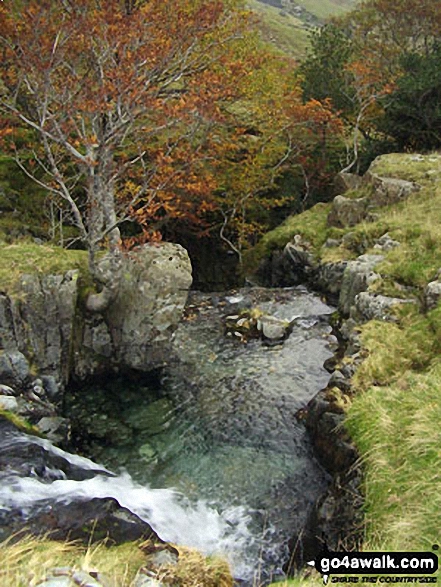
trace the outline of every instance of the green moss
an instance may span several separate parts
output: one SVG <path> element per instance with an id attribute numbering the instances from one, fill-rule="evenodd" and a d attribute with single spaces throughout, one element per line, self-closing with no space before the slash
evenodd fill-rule
<path id="1" fill-rule="evenodd" d="M 278 227 L 266 234 L 258 244 L 244 255 L 244 266 L 246 271 L 251 272 L 257 269 L 261 260 L 268 256 L 273 250 L 282 249 L 296 234 L 300 234 L 307 241 L 313 245 L 314 251 L 317 251 L 324 243 L 330 231 L 327 227 L 327 218 L 330 208 L 330 204 L 326 204 L 320 203 L 301 214 L 290 217 Z"/>
<path id="2" fill-rule="evenodd" d="M 27 433 L 35 436 L 44 437 L 44 436 L 36 427 L 31 424 L 26 420 L 20 416 L 9 411 L 0 408 L 0 418 L 4 418 L 13 424 L 20 430 Z"/>
<path id="3" fill-rule="evenodd" d="M 87 276 L 88 272 L 87 267 L 87 253 L 84 251 L 66 250 L 59 247 L 46 245 L 38 245 L 34 243 L 25 241 L 21 241 L 14 244 L 7 244 L 0 241 L 0 288 L 4 291 L 14 291 L 15 287 L 23 274 L 36 274 L 40 275 L 53 274 L 60 274 L 73 269 L 78 269 L 83 276 Z"/>

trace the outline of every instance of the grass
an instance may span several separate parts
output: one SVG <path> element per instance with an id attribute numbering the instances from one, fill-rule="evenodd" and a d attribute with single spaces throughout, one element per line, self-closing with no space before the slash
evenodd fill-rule
<path id="1" fill-rule="evenodd" d="M 13 244 L 9 244 L 0 241 L 0 289 L 7 292 L 14 291 L 21 278 L 25 274 L 35 274 L 39 275 L 54 274 L 61 274 L 73 269 L 78 269 L 83 276 L 87 273 L 87 255 L 86 251 L 68 250 L 59 247 L 50 245 L 39 245 L 26 240 L 22 240 Z"/>
<path id="2" fill-rule="evenodd" d="M 441 305 L 427 313 L 419 303 L 403 306 L 396 312 L 397 323 L 372 321 L 361 326 L 362 350 L 365 357 L 353 380 L 355 393 L 347 413 L 346 426 L 359 451 L 364 466 L 365 522 L 364 551 L 432 551 L 432 545 L 440 543 L 441 479 Z M 340 231 L 346 243 L 333 251 L 334 256 L 342 258 L 349 250 L 354 253 L 371 252 L 375 239 L 387 232 L 402 244 L 387 254 L 384 260 L 377 268 L 383 279 L 375 284 L 376 291 L 389 295 L 413 295 L 421 302 L 426 284 L 434 278 L 441 265 L 441 155 L 434 154 L 423 156 L 394 154 L 381 157 L 375 162 L 374 171 L 380 175 L 417 181 L 422 188 L 403 203 L 377 210 L 378 220 Z M 316 586 L 323 583 L 318 576 L 307 571 L 307 575 L 293 580 L 277 583 L 278 587 Z M 317 247 L 330 232 L 322 227 L 314 241 Z M 320 258 L 326 249 L 317 248 L 316 253 Z M 297 220 L 297 227 L 302 225 L 302 214 Z"/>
<path id="3" fill-rule="evenodd" d="M 308 30 L 300 19 L 292 15 L 285 12 L 282 14 L 281 10 L 273 6 L 265 4 L 257 0 L 248 0 L 248 5 L 260 18 L 259 28 L 265 41 L 269 42 L 283 52 L 296 58 L 300 58 L 304 56 L 309 45 L 309 35 Z"/>
<path id="4" fill-rule="evenodd" d="M 109 547 L 103 542 L 87 546 L 71 542 L 55 542 L 43 537 L 39 538 L 26 536 L 18 540 L 14 536 L 0 544 L 0 556 L 2 563 L 0 567 L 0 584 L 4 587 L 32 587 L 48 577 L 52 569 L 65 567 L 88 572 L 98 570 L 106 579 L 106 583 L 119 587 L 129 587 L 133 586 L 140 569 L 149 565 L 142 549 L 144 545 L 137 543 L 127 543 L 122 545 Z M 161 567 L 159 578 L 164 585 L 172 585 L 176 587 L 232 587 L 233 583 L 229 567 L 225 561 L 213 558 L 205 558 L 194 550 L 179 547 L 179 559 L 176 565 Z"/>

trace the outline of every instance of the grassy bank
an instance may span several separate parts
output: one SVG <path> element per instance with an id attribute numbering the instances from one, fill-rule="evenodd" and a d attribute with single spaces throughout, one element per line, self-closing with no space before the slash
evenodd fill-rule
<path id="1" fill-rule="evenodd" d="M 435 154 L 430 156 L 393 155 L 384 157 L 377 163 L 375 171 L 381 175 L 417 181 L 422 187 L 406 201 L 388 208 L 376 210 L 377 220 L 344 230 L 328 229 L 323 219 L 327 209 L 322 206 L 307 212 L 304 227 L 301 215 L 287 222 L 276 234 L 267 235 L 265 247 L 266 255 L 276 240 L 281 247 L 298 231 L 307 238 L 312 226 L 318 227 L 311 242 L 318 258 L 329 255 L 329 251 L 321 248 L 321 242 L 330 236 L 345 236 L 344 243 L 332 252 L 333 260 L 352 258 L 363 252 L 371 252 L 375 239 L 387 232 L 402 244 L 389 252 L 377 270 L 383 279 L 375 283 L 375 290 L 386 295 L 415 296 L 417 303 L 399 310 L 397 324 L 372 321 L 361 327 L 364 361 L 353 379 L 355 394 L 348 410 L 346 425 L 360 453 L 364 467 L 365 523 L 364 551 L 431 551 L 433 546 L 441 543 L 441 306 L 427 313 L 422 305 L 424 287 L 434 278 L 441 267 L 441 157 Z M 308 571 L 310 576 L 277 584 L 293 586 L 302 584 L 321 585 L 321 579 Z M 291 224 L 293 229 L 290 235 L 287 229 Z"/>
<path id="2" fill-rule="evenodd" d="M 2 563 L 0 569 L 0 584 L 4 587 L 32 587 L 49 576 L 53 568 L 70 569 L 74 571 L 98 572 L 105 580 L 105 584 L 117 587 L 132 587 L 142 568 L 152 568 L 145 553 L 147 543 L 130 543 L 109 547 L 102 543 L 93 544 L 87 547 L 71 542 L 57 542 L 44 538 L 37 538 L 28 536 L 17 542 L 10 540 L 0 543 L 0 555 Z M 207 558 L 192 549 L 179 548 L 179 559 L 176 565 L 162 565 L 157 574 L 158 579 L 162 584 L 177 587 L 232 587 L 232 578 L 226 562 L 216 558 Z"/>

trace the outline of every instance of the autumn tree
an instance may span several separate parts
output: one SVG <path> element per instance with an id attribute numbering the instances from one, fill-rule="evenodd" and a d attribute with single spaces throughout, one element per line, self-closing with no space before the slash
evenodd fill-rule
<path id="1" fill-rule="evenodd" d="M 138 3 L 116 0 L 77 0 L 73 2 L 50 0 L 9 1 L 0 4 L 0 40 L 2 51 L 0 102 L 3 113 L 29 130 L 27 154 L 17 153 L 17 162 L 24 171 L 67 205 L 72 219 L 88 252 L 91 272 L 102 291 L 91 300 L 90 309 L 102 310 L 117 291 L 120 262 L 120 223 L 133 215 L 140 217 L 158 201 L 167 202 L 183 189 L 202 198 L 210 189 L 210 169 L 207 165 L 205 181 L 200 176 L 200 160 L 211 158 L 205 146 L 216 139 L 209 133 L 221 115 L 222 107 L 235 95 L 234 76 L 240 74 L 243 65 L 233 45 L 245 34 L 247 19 L 234 0 L 179 0 L 173 3 L 156 0 Z M 97 254 L 104 245 L 111 253 L 106 273 L 97 260 Z"/>

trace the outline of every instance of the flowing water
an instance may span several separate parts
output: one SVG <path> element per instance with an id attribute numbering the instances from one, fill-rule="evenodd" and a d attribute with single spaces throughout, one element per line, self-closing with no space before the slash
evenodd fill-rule
<path id="1" fill-rule="evenodd" d="M 183 320 L 173 338 L 173 348 L 160 385 L 145 385 L 120 379 L 83 388 L 73 395 L 68 409 L 77 425 L 75 432 L 78 444 L 90 456 L 118 474 L 112 477 L 98 471 L 89 479 L 80 482 L 55 475 L 50 481 L 31 476 L 1 484 L 0 501 L 5 508 L 16 504 L 29 508 L 37 501 L 47 499 L 67 501 L 81 496 L 112 497 L 147 521 L 164 540 L 195 547 L 206 553 L 218 553 L 229 558 L 236 579 L 250 586 L 257 578 L 266 581 L 282 574 L 281 567 L 287 556 L 287 542 L 305 523 L 308 511 L 327 485 L 328 478 L 315 460 L 303 424 L 297 417 L 298 412 L 327 383 L 329 376 L 323 365 L 335 347 L 335 340 L 325 317 L 333 311 L 317 297 L 302 288 L 270 290 L 251 288 L 228 294 L 192 294 Z M 260 339 L 245 340 L 234 334 L 227 336 L 224 317 L 256 307 L 268 314 L 293 323 L 291 334 L 283 343 L 269 345 Z M 86 467 L 98 467 L 85 459 Z"/>

